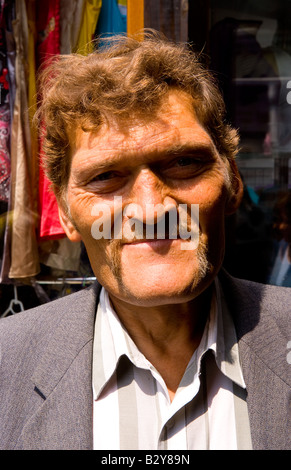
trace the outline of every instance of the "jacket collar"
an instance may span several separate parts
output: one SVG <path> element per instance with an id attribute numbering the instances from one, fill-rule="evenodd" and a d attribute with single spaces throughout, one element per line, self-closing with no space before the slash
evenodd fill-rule
<path id="1" fill-rule="evenodd" d="M 245 382 L 247 390 L 247 400 L 251 429 L 253 449 L 276 450 L 289 449 L 291 444 L 290 431 L 290 388 L 291 384 L 290 367 L 287 360 L 287 345 L 290 338 L 290 289 L 282 288 L 254 283 L 233 278 L 226 273 L 221 273 L 220 279 L 222 283 L 226 301 L 233 318 L 237 333 L 240 357 Z"/>
<path id="2" fill-rule="evenodd" d="M 253 357 L 261 362 L 261 366 L 267 368 L 291 387 L 290 366 L 287 361 L 287 344 L 290 339 L 290 305 L 287 300 L 290 295 L 290 289 L 279 288 L 274 286 L 259 284 L 249 281 L 241 280 L 237 279 L 222 271 L 220 275 L 220 280 L 222 284 L 224 295 L 224 301 L 227 303 L 235 324 L 240 349 L 248 348 L 252 353 Z M 250 368 L 244 371 L 244 376 L 251 372 Z M 287 298 L 283 301 L 284 290 Z"/>
<path id="3" fill-rule="evenodd" d="M 45 314 L 55 316 L 58 320 L 53 326 L 47 337 L 38 365 L 33 374 L 32 378 L 34 389 L 31 404 L 31 415 L 23 429 L 16 448 L 27 450 L 31 449 L 64 450 L 91 450 L 93 445 L 92 424 L 92 354 L 94 325 L 96 310 L 96 302 L 99 296 L 100 286 L 96 284 L 74 296 L 74 304 L 72 305 L 72 295 L 62 299 L 60 303 L 53 302 L 45 308 Z M 57 308 L 62 309 L 56 315 L 53 310 Z"/>
<path id="4" fill-rule="evenodd" d="M 79 297 L 75 296 L 75 301 L 73 306 L 69 298 L 63 298 L 62 313 L 59 317 L 59 321 L 55 324 L 50 333 L 44 353 L 33 375 L 32 379 L 35 385 L 42 395 L 47 398 L 55 388 L 75 359 L 87 343 L 93 340 L 94 328 L 94 323 L 96 311 L 96 299 L 98 299 L 101 286 L 96 283 L 84 291 L 80 292 Z"/>

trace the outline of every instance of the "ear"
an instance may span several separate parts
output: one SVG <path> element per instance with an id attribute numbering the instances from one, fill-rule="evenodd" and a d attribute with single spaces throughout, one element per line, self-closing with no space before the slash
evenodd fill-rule
<path id="1" fill-rule="evenodd" d="M 71 218 L 68 213 L 67 207 L 63 207 L 66 205 L 63 201 L 58 201 L 58 206 L 59 216 L 60 222 L 66 234 L 70 241 L 75 242 L 80 242 L 81 240 L 81 236 L 72 221 Z"/>
<path id="2" fill-rule="evenodd" d="M 237 167 L 236 162 L 233 160 L 229 162 L 230 169 L 231 181 L 229 192 L 229 197 L 226 206 L 226 215 L 230 215 L 234 213 L 239 207 L 242 200 L 244 189 L 242 180 Z"/>

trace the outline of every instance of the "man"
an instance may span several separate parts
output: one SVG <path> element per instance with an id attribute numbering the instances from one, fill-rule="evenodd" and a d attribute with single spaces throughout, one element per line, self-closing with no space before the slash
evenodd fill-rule
<path id="1" fill-rule="evenodd" d="M 151 35 L 141 42 L 124 38 L 89 56 L 64 56 L 45 72 L 40 116 L 45 122 L 45 166 L 59 205 L 61 222 L 70 241 L 84 241 L 98 283 L 91 288 L 0 322 L 1 347 L 0 432 L 1 449 L 283 449 L 290 447 L 289 419 L 290 411 L 290 368 L 287 349 L 290 338 L 290 290 L 236 280 L 221 271 L 224 252 L 224 219 L 238 208 L 242 193 L 242 186 L 234 159 L 237 149 L 237 133 L 223 122 L 223 102 L 210 75 L 200 64 L 197 57 L 185 49 Z"/>

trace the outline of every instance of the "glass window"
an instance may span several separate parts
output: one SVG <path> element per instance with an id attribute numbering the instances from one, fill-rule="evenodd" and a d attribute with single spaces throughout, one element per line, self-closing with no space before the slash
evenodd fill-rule
<path id="1" fill-rule="evenodd" d="M 195 1 L 189 3 L 189 39 L 204 52 L 209 59 L 209 67 L 215 72 L 224 96 L 227 109 L 227 118 L 239 131 L 241 139 L 237 163 L 244 182 L 244 199 L 236 217 L 227 221 L 227 246 L 225 266 L 231 273 L 237 276 L 258 281 L 291 286 L 290 250 L 291 240 L 291 199 L 290 195 L 291 171 L 291 28 L 290 0 L 245 0 L 241 1 L 219 0 L 212 0 L 205 4 Z M 198 28 L 195 10 L 197 6 L 201 7 L 200 23 Z"/>

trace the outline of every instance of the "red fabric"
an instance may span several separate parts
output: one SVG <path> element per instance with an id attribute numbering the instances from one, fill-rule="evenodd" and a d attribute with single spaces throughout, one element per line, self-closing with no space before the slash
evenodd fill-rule
<path id="1" fill-rule="evenodd" d="M 45 2 L 36 2 L 36 17 L 37 39 L 37 57 L 38 65 L 42 64 L 46 60 L 51 56 L 60 53 L 60 0 L 48 0 Z"/>
<path id="2" fill-rule="evenodd" d="M 39 238 L 40 241 L 44 241 L 50 239 L 58 239 L 64 237 L 65 233 L 61 226 L 58 213 L 58 207 L 55 196 L 50 188 L 50 183 L 43 171 L 41 167 L 39 169 L 39 211 L 40 215 Z"/>
<path id="3" fill-rule="evenodd" d="M 60 0 L 50 0 L 45 2 L 36 2 L 36 22 L 37 36 L 36 59 L 37 67 L 45 65 L 49 59 L 55 55 L 60 54 Z M 56 199 L 50 188 L 50 184 L 43 171 L 40 164 L 39 173 L 39 213 L 40 217 L 39 236 L 40 241 L 64 237 L 65 233 L 60 224 Z M 40 142 L 40 154 L 42 154 Z"/>

